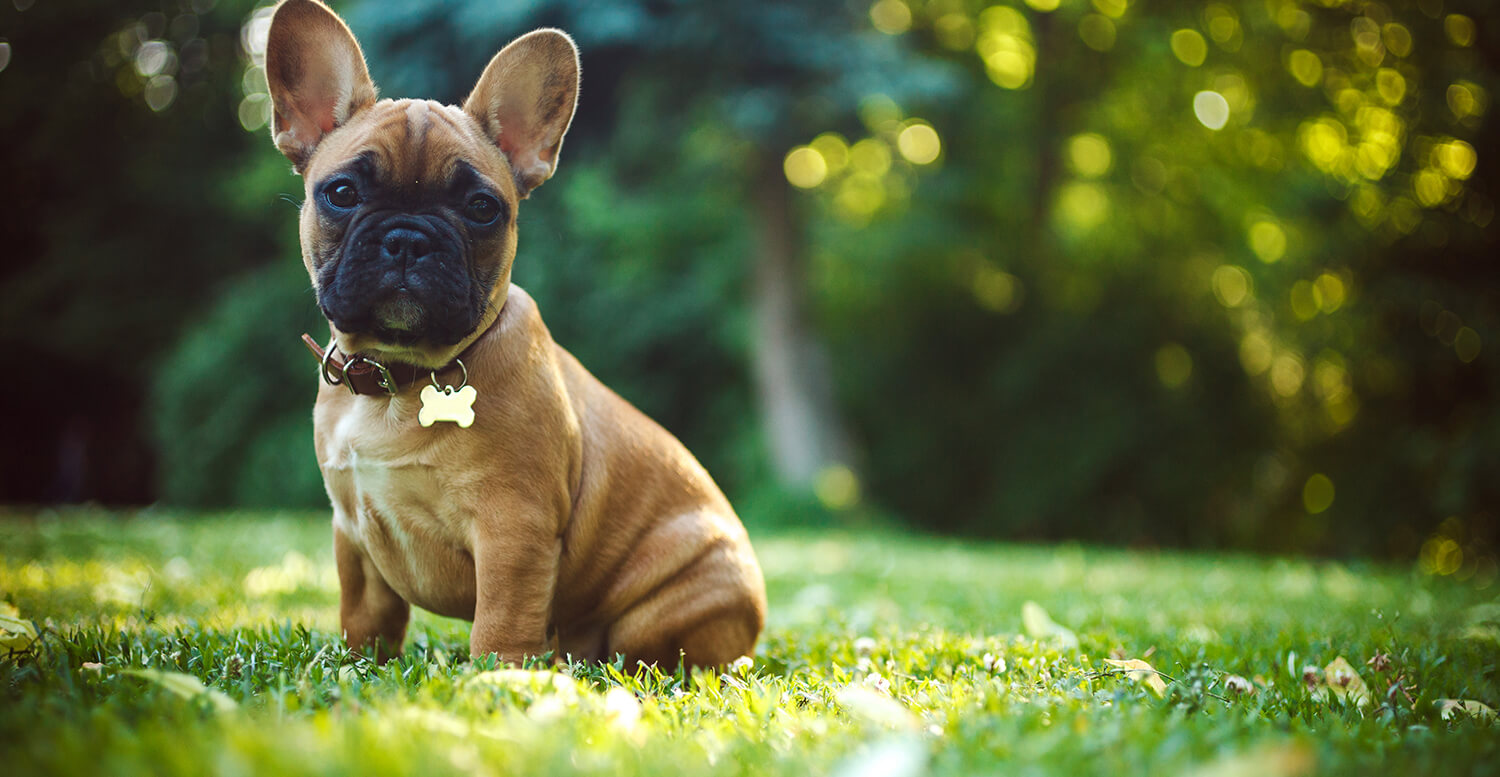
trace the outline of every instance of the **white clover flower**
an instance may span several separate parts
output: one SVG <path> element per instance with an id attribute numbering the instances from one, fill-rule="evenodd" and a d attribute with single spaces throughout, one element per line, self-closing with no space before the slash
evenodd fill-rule
<path id="1" fill-rule="evenodd" d="M 1252 683 L 1244 677 L 1237 675 L 1227 675 L 1224 679 L 1224 686 L 1226 690 L 1235 695 L 1241 695 L 1253 692 L 1254 689 Z"/>

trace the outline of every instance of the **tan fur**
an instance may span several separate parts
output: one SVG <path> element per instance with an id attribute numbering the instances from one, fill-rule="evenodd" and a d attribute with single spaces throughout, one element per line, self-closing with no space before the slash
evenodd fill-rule
<path id="1" fill-rule="evenodd" d="M 363 334 L 330 330 L 340 352 L 442 368 L 461 352 L 478 395 L 473 427 L 418 425 L 419 384 L 392 397 L 351 395 L 343 387 L 321 386 L 314 412 L 317 455 L 331 499 L 345 638 L 353 647 L 377 648 L 382 660 L 400 650 L 411 604 L 448 616 L 473 619 L 470 652 L 515 661 L 550 650 L 578 658 L 605 659 L 617 653 L 648 662 L 720 665 L 752 652 L 765 616 L 764 583 L 745 531 L 716 484 L 679 441 L 602 384 L 552 339 L 532 298 L 508 282 L 517 242 L 515 220 L 476 250 L 476 268 L 497 278 L 488 309 L 475 333 L 456 346 L 391 347 Z M 310 86 L 268 66 L 275 105 L 326 106 L 297 112 L 303 126 L 326 127 L 300 161 L 305 133 L 279 146 L 305 175 L 311 200 L 314 185 L 359 154 L 373 153 L 381 181 L 439 191 L 461 158 L 489 179 L 514 214 L 520 199 L 551 175 L 576 101 L 579 68 L 571 41 L 557 31 L 537 31 L 510 45 L 493 60 L 463 109 L 416 100 L 373 100 L 374 84 L 325 79 Z M 366 72 L 344 65 L 358 46 L 330 10 L 311 0 L 289 0 L 277 10 L 268 47 L 282 62 L 308 57 L 312 73 Z M 300 223 L 305 265 L 312 276 L 337 246 L 338 233 L 308 204 Z M 440 379 L 457 385 L 457 370 L 449 368 Z"/>

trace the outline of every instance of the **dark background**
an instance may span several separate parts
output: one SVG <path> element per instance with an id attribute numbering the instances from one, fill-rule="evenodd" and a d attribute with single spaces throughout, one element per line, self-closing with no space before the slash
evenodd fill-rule
<path id="1" fill-rule="evenodd" d="M 360 39 L 383 94 L 461 101 L 491 55 L 515 35 L 548 24 L 571 31 L 583 52 L 583 98 L 556 177 L 523 204 L 515 281 L 536 296 L 555 336 L 608 384 L 684 438 L 753 525 L 897 523 L 991 537 L 1413 557 L 1427 573 L 1493 576 L 1500 493 L 1500 319 L 1495 214 L 1496 23 L 1487 1 L 1150 3 L 1097 0 L 717 3 L 712 0 L 364 3 L 336 3 Z M 4 0 L 0 13 L 0 176 L 5 185 L 0 340 L 8 368 L 0 502 L 269 508 L 326 506 L 310 443 L 315 370 L 297 335 L 324 333 L 295 244 L 301 182 L 269 142 L 259 48 L 268 9 L 235 0 Z"/>

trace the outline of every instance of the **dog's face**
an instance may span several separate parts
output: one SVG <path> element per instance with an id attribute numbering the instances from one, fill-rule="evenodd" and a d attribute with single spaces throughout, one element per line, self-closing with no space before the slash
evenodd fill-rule
<path id="1" fill-rule="evenodd" d="M 273 140 L 305 178 L 306 194 L 299 221 L 303 256 L 323 312 L 334 326 L 339 350 L 433 367 L 446 365 L 478 329 L 492 320 L 504 302 L 517 243 L 516 216 L 519 201 L 552 175 L 576 104 L 579 68 L 576 50 L 565 34 L 543 29 L 517 39 L 493 58 L 462 108 L 421 100 L 377 100 L 357 43 L 341 20 L 316 0 L 287 0 L 276 11 L 268 37 L 266 68 L 274 109 Z"/>

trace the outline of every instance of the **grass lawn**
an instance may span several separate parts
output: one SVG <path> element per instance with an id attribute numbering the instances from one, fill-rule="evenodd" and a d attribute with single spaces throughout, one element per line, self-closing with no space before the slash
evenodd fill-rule
<path id="1" fill-rule="evenodd" d="M 403 658 L 381 668 L 346 654 L 337 638 L 337 591 L 326 519 L 258 514 L 138 517 L 10 513 L 0 516 L 0 597 L 41 631 L 29 648 L 0 658 L 0 770 L 7 774 L 563 774 L 653 775 L 1182 774 L 1227 775 L 1494 773 L 1500 770 L 1500 729 L 1478 705 L 1443 711 L 1446 698 L 1500 706 L 1500 584 L 1428 577 L 1409 568 L 1247 557 L 985 544 L 892 533 L 753 533 L 769 587 L 770 622 L 752 665 L 687 678 L 597 665 L 559 666 L 567 676 L 499 670 L 467 658 L 468 623 L 418 613 Z M 1159 696 L 1146 672 L 1130 674 L 1105 663 L 1109 658 L 1142 659 L 1167 676 Z M 6 643 L 24 644 L 23 627 L 11 621 Z"/>

